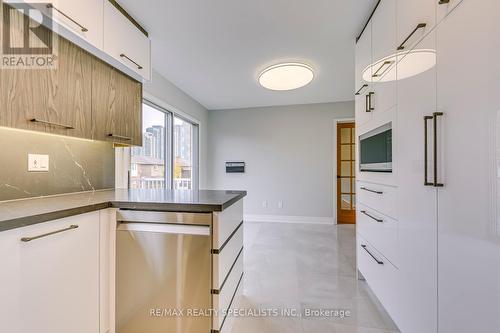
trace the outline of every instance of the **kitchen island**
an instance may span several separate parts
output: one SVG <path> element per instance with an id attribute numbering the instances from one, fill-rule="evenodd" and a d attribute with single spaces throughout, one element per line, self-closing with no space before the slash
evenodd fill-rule
<path id="1" fill-rule="evenodd" d="M 0 263 L 5 274 L 0 275 L 0 285 L 7 286 L 0 302 L 0 313 L 7 315 L 0 323 L 0 331 L 20 332 L 37 331 L 56 333 L 70 332 L 83 333 L 123 333 L 134 332 L 138 325 L 149 328 L 149 333 L 171 330 L 175 326 L 175 332 L 230 332 L 231 318 L 226 315 L 239 291 L 243 275 L 243 200 L 247 192 L 234 191 L 120 190 L 116 189 L 19 200 L 0 203 Z M 166 308 L 182 307 L 184 311 L 165 314 Z M 186 313 L 193 310 L 206 312 L 194 316 Z M 66 307 L 61 304 L 73 304 Z"/>

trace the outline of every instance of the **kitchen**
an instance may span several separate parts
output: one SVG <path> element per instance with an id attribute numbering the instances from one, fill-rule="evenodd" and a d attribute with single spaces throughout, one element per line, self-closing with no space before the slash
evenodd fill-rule
<path id="1" fill-rule="evenodd" d="M 500 83 L 498 25 L 494 15 L 500 8 L 496 1 L 450 0 L 364 0 L 357 4 L 345 1 L 231 3 L 225 0 L 206 5 L 199 2 L 107 0 L 1 1 L 0 133 L 0 330 L 17 333 L 44 332 L 126 333 L 145 332 L 405 332 L 495 332 L 500 330 L 498 183 L 499 119 L 495 99 Z"/>

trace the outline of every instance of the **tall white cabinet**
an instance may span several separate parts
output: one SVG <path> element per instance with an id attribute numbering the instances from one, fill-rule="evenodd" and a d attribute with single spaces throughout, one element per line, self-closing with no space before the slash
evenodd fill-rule
<path id="1" fill-rule="evenodd" d="M 437 29 L 438 64 L 437 69 L 437 108 L 444 113 L 439 128 L 440 150 L 438 165 L 439 178 L 445 185 L 438 190 L 438 286 L 439 332 L 500 332 L 500 200 L 498 187 L 500 179 L 500 105 L 499 101 L 500 85 L 500 24 L 497 17 L 500 12 L 500 0 L 487 0 L 479 1 L 465 0 L 442 20 Z"/>
<path id="2" fill-rule="evenodd" d="M 500 182 L 500 104 L 497 96 L 500 91 L 500 26 L 496 17 L 500 11 L 500 2 L 496 0 L 473 1 L 469 0 L 382 0 L 369 25 L 369 42 L 360 38 L 356 47 L 356 59 L 364 59 L 371 54 L 372 74 L 386 59 L 395 60 L 396 64 L 386 82 L 395 86 L 394 112 L 360 114 L 365 107 L 363 98 L 356 97 L 357 134 L 360 136 L 389 123 L 393 130 L 393 175 L 381 175 L 358 172 L 358 269 L 403 333 L 433 333 L 500 332 Z M 368 85 L 376 94 L 377 101 L 393 99 L 391 89 L 377 90 L 374 78 L 364 79 L 356 86 Z M 395 33 L 397 42 L 390 55 L 374 50 L 386 40 L 391 40 Z M 394 16 L 388 9 L 395 2 Z M 369 196 L 361 188 L 374 190 Z M 385 24 L 377 24 L 376 20 L 383 20 Z M 357 66 L 356 78 L 361 75 Z M 386 22 L 396 22 L 393 27 Z M 367 218 L 366 213 L 376 218 Z M 369 43 L 373 48 L 367 51 Z"/>

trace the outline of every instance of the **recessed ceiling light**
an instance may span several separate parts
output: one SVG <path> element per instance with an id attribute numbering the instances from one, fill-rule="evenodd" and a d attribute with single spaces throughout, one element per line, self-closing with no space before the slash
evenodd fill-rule
<path id="1" fill-rule="evenodd" d="M 310 83 L 314 76 L 313 69 L 308 65 L 301 63 L 281 63 L 267 68 L 259 75 L 259 82 L 263 87 L 271 90 L 282 91 L 297 89 Z"/>

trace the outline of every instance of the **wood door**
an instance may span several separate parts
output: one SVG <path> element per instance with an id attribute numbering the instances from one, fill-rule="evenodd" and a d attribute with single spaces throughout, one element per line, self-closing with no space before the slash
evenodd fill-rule
<path id="1" fill-rule="evenodd" d="M 58 40 L 54 43 L 57 56 L 57 61 L 54 69 L 24 69 L 20 68 L 2 69 L 0 77 L 1 86 L 0 109 L 3 125 L 18 128 L 91 139 L 91 62 L 92 56 L 74 44 L 54 34 L 53 38 Z M 22 38 L 23 34 L 23 15 L 18 11 L 11 11 L 10 31 L 12 36 Z M 46 29 L 46 34 L 53 33 Z M 7 4 L 2 10 L 7 10 Z"/>
<path id="2" fill-rule="evenodd" d="M 142 84 L 100 60 L 96 58 L 93 62 L 92 69 L 92 97 L 93 129 L 94 139 L 99 140 L 106 140 L 129 145 L 142 145 Z"/>
<path id="3" fill-rule="evenodd" d="M 351 122 L 352 123 L 338 123 L 337 126 L 337 222 L 340 224 L 354 224 L 356 208 L 355 203 L 355 146 L 355 124 Z"/>

